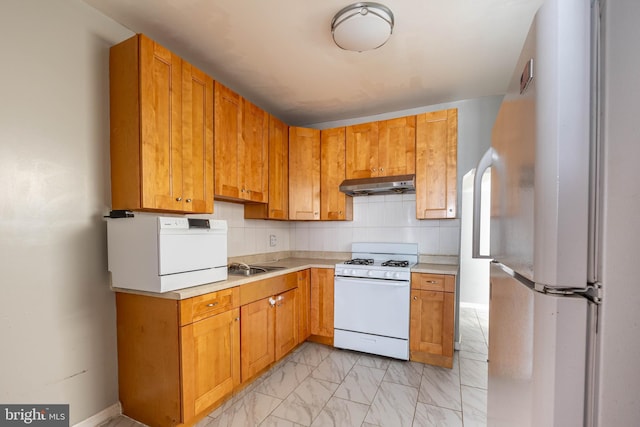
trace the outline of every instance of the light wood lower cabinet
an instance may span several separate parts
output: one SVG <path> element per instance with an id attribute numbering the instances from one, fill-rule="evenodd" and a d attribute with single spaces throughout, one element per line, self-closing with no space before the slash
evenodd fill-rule
<path id="1" fill-rule="evenodd" d="M 298 290 L 298 302 L 299 306 L 298 327 L 298 342 L 301 343 L 308 339 L 311 333 L 310 316 L 310 305 L 311 301 L 310 294 L 310 272 L 308 269 L 297 272 Z"/>
<path id="2" fill-rule="evenodd" d="M 236 308 L 224 313 L 216 315 L 183 327 L 181 333 L 182 360 L 181 371 L 183 384 L 184 418 L 190 420 L 233 392 L 234 387 L 240 384 L 240 352 L 240 310 Z"/>
<path id="3" fill-rule="evenodd" d="M 409 342 L 410 346 L 410 360 L 451 368 L 453 364 L 454 342 L 455 280 L 455 276 L 412 273 L 411 285 L 410 326 Z"/>
<path id="4" fill-rule="evenodd" d="M 262 372 L 289 352 L 298 344 L 298 312 L 299 308 L 297 300 L 298 287 L 298 277 L 295 272 L 269 279 L 261 280 L 244 285 L 240 288 L 241 312 L 241 377 L 243 384 Z"/>
<path id="5" fill-rule="evenodd" d="M 204 416 L 232 392 L 240 383 L 240 339 L 238 287 L 180 301 L 161 298 L 123 293 L 116 293 L 119 388 L 119 397 L 124 414 L 149 426 L 173 426 L 193 423 Z"/>
<path id="6" fill-rule="evenodd" d="M 311 268 L 311 274 L 310 287 L 311 291 L 310 312 L 310 334 L 309 340 L 329 345 L 333 345 L 334 329 L 334 269 L 324 268 Z"/>

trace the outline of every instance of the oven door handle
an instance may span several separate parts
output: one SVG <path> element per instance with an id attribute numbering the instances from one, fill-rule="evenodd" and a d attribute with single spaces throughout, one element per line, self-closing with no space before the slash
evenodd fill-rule
<path id="1" fill-rule="evenodd" d="M 411 282 L 407 281 L 393 281 L 381 279 L 377 280 L 348 277 L 335 276 L 334 282 L 336 285 L 341 284 L 347 284 L 355 282 L 356 285 L 370 285 L 375 286 L 398 287 L 409 287 Z"/>

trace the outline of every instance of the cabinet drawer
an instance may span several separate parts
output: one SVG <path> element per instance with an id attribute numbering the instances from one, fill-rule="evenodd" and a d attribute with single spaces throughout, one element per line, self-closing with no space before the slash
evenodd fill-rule
<path id="1" fill-rule="evenodd" d="M 239 306 L 239 287 L 234 287 L 216 292 L 210 293 L 181 301 L 180 318 L 182 326 L 226 311 Z"/>
<path id="2" fill-rule="evenodd" d="M 437 291 L 450 292 L 454 292 L 455 288 L 455 276 L 449 275 L 419 273 L 412 273 L 411 280 L 411 288 L 413 289 Z"/>
<path id="3" fill-rule="evenodd" d="M 297 287 L 297 276 L 295 272 L 270 278 L 260 280 L 243 285 L 240 288 L 240 305 L 242 306 L 258 300 L 272 296 L 278 295 L 286 291 Z"/>

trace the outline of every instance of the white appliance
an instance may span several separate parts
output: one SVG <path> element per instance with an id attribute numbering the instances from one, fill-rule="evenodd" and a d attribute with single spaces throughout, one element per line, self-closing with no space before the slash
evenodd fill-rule
<path id="1" fill-rule="evenodd" d="M 487 417 L 489 426 L 592 426 L 595 418 L 596 319 L 601 299 L 595 239 L 598 235 L 596 204 L 597 141 L 590 134 L 590 110 L 595 105 L 591 91 L 593 58 L 597 56 L 597 42 L 592 52 L 591 29 L 598 30 L 598 4 L 591 10 L 589 0 L 546 0 L 536 15 L 494 126 L 491 147 L 479 163 L 474 185 L 474 256 L 479 256 L 481 177 L 487 167 L 492 166 L 491 203 L 491 286 L 490 290 Z"/>
<path id="2" fill-rule="evenodd" d="M 460 303 L 475 306 L 489 307 L 489 259 L 473 258 L 472 254 L 473 232 L 473 188 L 475 173 L 475 168 L 463 176 L 462 187 L 460 238 L 460 269 L 459 273 L 460 293 Z M 489 168 L 482 177 L 482 189 L 480 235 L 480 250 L 482 255 L 488 255 L 490 250 L 490 218 L 491 172 Z"/>
<path id="3" fill-rule="evenodd" d="M 121 288 L 155 292 L 164 292 L 223 280 L 227 280 L 227 225 L 225 220 L 217 220 L 153 215 L 136 213 L 134 218 L 107 219 L 108 268 L 112 275 L 112 286 Z"/>
<path id="4" fill-rule="evenodd" d="M 334 283 L 334 347 L 348 349 L 406 360 L 409 359 L 410 287 L 411 267 L 417 263 L 418 255 L 418 244 L 388 243 L 352 243 L 352 259 L 336 265 Z"/>

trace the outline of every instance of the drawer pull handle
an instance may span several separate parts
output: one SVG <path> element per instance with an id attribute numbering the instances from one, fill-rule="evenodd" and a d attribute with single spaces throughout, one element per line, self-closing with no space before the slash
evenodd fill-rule
<path id="1" fill-rule="evenodd" d="M 215 303 L 211 303 L 207 304 L 207 307 L 214 307 L 218 305 L 218 302 L 213 302 Z"/>
<path id="2" fill-rule="evenodd" d="M 433 280 L 430 280 L 426 281 L 426 283 L 432 284 L 436 284 L 439 282 L 434 280 Z"/>

